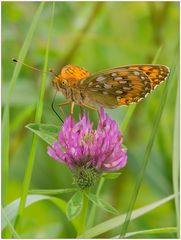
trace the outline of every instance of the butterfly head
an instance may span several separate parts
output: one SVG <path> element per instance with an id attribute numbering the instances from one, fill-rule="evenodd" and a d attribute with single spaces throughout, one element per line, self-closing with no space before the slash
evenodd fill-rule
<path id="1" fill-rule="evenodd" d="M 61 70 L 60 74 L 56 76 L 55 77 L 53 80 L 53 85 L 57 88 L 67 89 L 69 87 L 74 87 L 77 83 L 80 80 L 84 78 L 89 76 L 90 74 L 89 72 L 82 68 L 72 65 L 65 65 Z"/>
<path id="2" fill-rule="evenodd" d="M 54 87 L 58 90 L 65 89 L 67 89 L 69 86 L 69 81 L 68 83 L 67 79 L 62 78 L 61 75 L 58 75 L 57 77 L 56 75 L 52 82 Z"/>

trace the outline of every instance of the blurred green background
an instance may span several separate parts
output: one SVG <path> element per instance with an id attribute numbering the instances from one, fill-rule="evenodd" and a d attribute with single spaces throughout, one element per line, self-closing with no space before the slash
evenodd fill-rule
<path id="1" fill-rule="evenodd" d="M 179 37 L 179 2 L 56 2 L 49 57 L 49 66 L 54 68 L 58 73 L 62 65 L 69 63 L 86 68 L 89 72 L 94 72 L 108 68 L 131 64 L 144 64 L 151 63 L 161 47 L 160 53 L 156 62 L 170 67 L 174 59 Z M 33 122 L 36 104 L 38 98 L 41 74 L 23 66 L 10 102 L 11 124 L 10 155 L 10 179 L 8 191 L 9 203 L 20 196 L 32 138 L 32 133 L 25 128 L 26 124 Z M 144 153 L 151 131 L 154 119 L 165 83 L 163 83 L 144 100 L 137 105 L 127 128 L 124 138 L 124 143 L 128 149 L 128 163 L 119 179 L 106 181 L 102 191 L 102 196 L 123 213 L 127 210 L 128 204 L 138 172 L 142 164 Z M 145 176 L 135 207 L 140 207 L 170 195 L 173 191 L 172 180 L 173 129 L 174 125 L 175 107 L 178 79 L 178 73 L 176 73 L 170 86 L 166 104 Z M 6 100 L 8 86 L 15 66 L 11 59 L 13 57 L 17 58 L 35 12 L 39 4 L 35 2 L 2 2 L 2 109 Z M 74 237 L 75 232 L 64 215 L 52 204 L 47 202 L 40 202 L 25 210 L 21 236 L 25 238 L 53 238 Z M 50 159 L 47 153 L 47 144 L 39 139 L 37 151 L 31 184 L 31 189 L 51 189 L 72 187 L 72 178 L 68 168 Z M 47 27 L 50 21 L 52 7 L 52 3 L 46 3 L 26 58 L 25 62 L 41 69 L 43 68 L 48 31 Z M 129 232 L 133 231 L 170 226 L 175 226 L 177 220 L 173 201 L 135 220 L 129 225 Z M 53 112 L 51 106 L 54 90 L 51 84 L 52 76 L 47 75 L 42 123 L 59 124 L 59 120 Z M 111 117 L 117 120 L 120 127 L 128 107 L 121 107 L 114 110 L 107 110 Z M 96 224 L 113 216 L 98 209 L 96 217 Z M 119 234 L 120 228 L 100 236 L 106 238 Z M 159 234 L 160 237 L 175 238 L 176 234 Z M 96 121 L 97 117 L 95 113 L 91 111 L 89 113 L 92 120 Z M 64 100 L 60 93 L 56 100 L 56 105 Z M 61 195 L 63 199 L 68 200 L 72 194 Z M 148 237 L 155 238 L 159 235 L 151 235 Z"/>

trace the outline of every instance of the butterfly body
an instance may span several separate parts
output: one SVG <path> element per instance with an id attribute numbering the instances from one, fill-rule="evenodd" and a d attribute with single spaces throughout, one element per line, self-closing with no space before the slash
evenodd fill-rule
<path id="1" fill-rule="evenodd" d="M 102 106 L 108 108 L 115 108 L 121 105 L 128 105 L 132 103 L 137 102 L 144 98 L 157 86 L 166 79 L 169 73 L 169 68 L 163 65 L 155 65 L 150 64 L 146 65 L 132 65 L 114 68 L 106 70 L 93 74 L 82 68 L 72 65 L 68 65 L 62 68 L 60 74 L 56 76 L 53 80 L 53 84 L 58 91 L 62 92 L 67 99 L 68 100 L 75 103 L 79 105 L 95 106 Z"/>

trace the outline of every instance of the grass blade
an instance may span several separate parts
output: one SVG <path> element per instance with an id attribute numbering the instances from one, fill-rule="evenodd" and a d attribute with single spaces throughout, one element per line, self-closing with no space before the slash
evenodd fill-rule
<path id="1" fill-rule="evenodd" d="M 3 116 L 2 125 L 2 140 L 3 144 L 2 145 L 2 205 L 6 205 L 7 201 L 8 182 L 9 162 L 9 149 L 10 131 L 9 114 L 9 102 L 7 102 L 4 112 Z"/>
<path id="2" fill-rule="evenodd" d="M 130 120 L 133 113 L 137 105 L 135 104 L 130 106 L 129 106 L 125 116 L 124 119 L 124 120 L 121 127 L 121 131 L 123 135 L 125 134 L 129 121 Z"/>
<path id="3" fill-rule="evenodd" d="M 152 64 L 156 64 L 157 61 L 163 48 L 163 46 L 160 46 L 157 51 L 157 53 L 156 53 L 154 58 L 152 62 Z"/>
<path id="4" fill-rule="evenodd" d="M 177 90 L 177 95 L 175 111 L 175 118 L 173 142 L 173 166 L 172 170 L 173 186 L 173 192 L 176 194 L 178 194 L 179 190 L 179 150 L 180 152 L 179 145 L 179 86 Z M 177 235 L 179 238 L 179 228 L 180 224 L 179 213 L 179 196 L 177 196 L 175 197 L 175 201 L 176 219 L 178 232 Z"/>
<path id="5" fill-rule="evenodd" d="M 26 171 L 23 185 L 23 189 L 21 198 L 20 205 L 18 211 L 18 217 L 16 223 L 18 223 L 18 219 L 22 216 L 25 206 L 26 199 L 28 192 L 29 185 L 31 180 L 32 173 L 34 162 L 36 151 L 37 144 L 38 138 L 36 135 L 33 135 L 32 145 L 31 148 L 28 160 L 27 168 Z M 36 111 L 35 120 L 36 123 L 40 123 L 43 109 L 43 101 L 45 89 L 46 71 L 48 63 L 48 57 L 50 41 L 52 25 L 53 25 L 54 9 L 54 4 L 53 2 L 52 14 L 52 18 L 51 16 L 50 23 L 48 37 L 46 50 L 45 54 L 45 58 L 43 72 L 40 90 L 40 94 L 38 103 Z"/>
<path id="6" fill-rule="evenodd" d="M 10 230 L 12 235 L 15 239 L 20 239 L 20 237 L 14 228 L 14 227 L 8 217 L 5 211 L 4 212 L 4 208 L 2 208 L 2 217 L 6 223 Z"/>
<path id="7" fill-rule="evenodd" d="M 10 128 L 10 115 L 9 111 L 10 103 L 10 99 L 12 95 L 16 81 L 20 72 L 21 68 L 21 64 L 17 64 L 13 73 L 12 79 L 11 79 L 5 105 L 3 117 L 2 122 L 2 143 L 3 141 L 2 150 L 2 190 L 3 192 L 2 197 L 3 195 L 2 201 L 3 205 L 5 205 L 7 201 L 8 180 L 9 160 L 9 148 Z M 34 16 L 33 20 L 22 47 L 18 57 L 21 61 L 23 61 L 25 57 L 30 46 L 31 41 L 39 19 L 39 17 L 43 8 L 44 3 L 41 3 L 37 11 Z"/>
<path id="8" fill-rule="evenodd" d="M 141 236 L 139 235 L 152 234 L 156 234 L 167 233 L 171 234 L 169 233 L 174 233 L 178 230 L 177 229 L 176 227 L 165 227 L 163 228 L 151 229 L 145 230 L 134 232 L 127 233 L 125 236 L 126 238 L 138 235 Z"/>
<path id="9" fill-rule="evenodd" d="M 124 223 L 124 221 L 126 217 L 126 213 L 125 213 L 110 219 L 95 226 L 89 229 L 81 235 L 76 238 L 93 238 L 110 230 L 114 229 Z M 173 199 L 174 199 L 175 195 L 174 194 L 167 197 L 155 202 L 141 208 L 137 209 L 133 211 L 131 216 L 131 220 L 133 220 L 139 217 L 144 215 L 149 212 L 155 209 L 169 201 Z"/>
<path id="10" fill-rule="evenodd" d="M 125 134 L 127 127 L 129 123 L 129 121 L 131 118 L 137 105 L 135 104 L 129 106 L 125 115 L 124 120 L 121 127 L 121 131 L 123 135 Z M 93 225 L 94 217 L 95 219 L 96 209 L 96 205 L 93 205 L 90 212 L 90 216 L 88 221 L 88 225 L 89 227 Z M 152 62 L 152 64 L 155 64 L 161 52 L 162 48 L 162 46 L 161 46 L 156 53 L 156 54 Z M 104 179 L 101 179 L 99 184 L 98 186 L 98 190 L 96 194 L 98 197 L 99 195 L 101 187 L 102 188 L 104 181 Z"/>
<path id="11" fill-rule="evenodd" d="M 135 184 L 134 190 L 130 201 L 128 209 L 126 218 L 121 230 L 121 234 L 119 234 L 123 237 L 125 236 L 129 223 L 134 206 L 135 203 L 139 192 L 144 175 L 149 159 L 150 154 L 154 143 L 155 138 L 159 125 L 163 111 L 165 106 L 168 90 L 169 85 L 169 81 L 171 82 L 172 79 L 175 72 L 175 64 L 174 63 L 171 69 L 171 73 L 165 84 L 165 85 L 161 99 L 161 101 L 156 115 L 151 133 L 145 152 L 141 169 Z"/>

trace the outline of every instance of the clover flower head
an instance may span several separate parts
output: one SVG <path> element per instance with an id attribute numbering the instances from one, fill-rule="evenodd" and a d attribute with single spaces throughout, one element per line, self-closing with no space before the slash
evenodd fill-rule
<path id="1" fill-rule="evenodd" d="M 91 187 L 95 182 L 100 174 L 104 172 L 109 172 L 118 171 L 126 165 L 127 161 L 127 157 L 126 150 L 122 148 L 121 143 L 122 145 L 123 138 L 120 132 L 116 121 L 112 120 L 107 113 L 104 112 L 102 107 L 100 111 L 100 116 L 98 124 L 97 129 L 93 130 L 93 125 L 90 121 L 86 113 L 84 113 L 79 122 L 75 122 L 72 116 L 67 117 L 58 135 L 58 141 L 53 143 L 52 147 L 48 147 L 48 153 L 50 157 L 60 162 L 66 164 L 70 168 L 74 175 L 76 184 L 81 188 Z"/>

